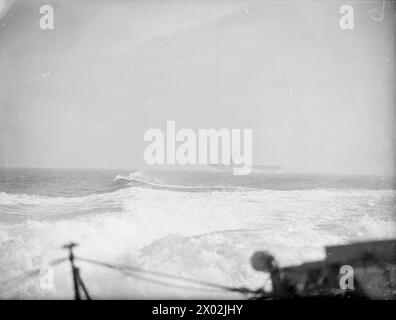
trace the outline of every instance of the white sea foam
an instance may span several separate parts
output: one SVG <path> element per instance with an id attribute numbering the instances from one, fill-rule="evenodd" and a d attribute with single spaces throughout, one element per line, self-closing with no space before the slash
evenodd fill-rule
<path id="1" fill-rule="evenodd" d="M 0 216 L 0 270 L 1 280 L 42 265 L 55 258 L 66 256 L 60 246 L 70 241 L 75 241 L 81 244 L 77 251 L 78 255 L 96 259 L 127 264 L 133 263 L 145 268 L 201 279 L 232 286 L 250 286 L 256 288 L 264 283 L 265 276 L 253 271 L 249 264 L 249 257 L 255 250 L 266 249 L 273 253 L 283 266 L 324 258 L 323 246 L 371 239 L 392 238 L 395 234 L 394 204 L 396 197 L 395 190 L 367 190 L 247 191 L 178 192 L 145 188 L 134 186 L 109 193 L 70 198 L 56 198 L 0 193 L 0 205 L 6 212 Z M 127 278 L 122 275 L 85 264 L 81 264 L 82 275 L 94 298 L 198 297 L 199 293 L 183 290 L 175 290 Z M 0 297 L 39 298 L 72 298 L 71 280 L 67 265 L 55 269 L 55 290 L 42 290 L 36 282 L 17 288 L 10 293 L 0 290 Z M 202 293 L 201 297 L 228 297 L 222 291 L 216 294 Z M 23 216 L 12 220 L 17 214 Z"/>

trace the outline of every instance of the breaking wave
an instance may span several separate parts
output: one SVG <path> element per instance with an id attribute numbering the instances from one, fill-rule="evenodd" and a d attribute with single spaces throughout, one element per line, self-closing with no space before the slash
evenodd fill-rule
<path id="1" fill-rule="evenodd" d="M 218 191 L 232 191 L 237 190 L 242 188 L 254 190 L 255 188 L 240 187 L 236 186 L 212 185 L 201 185 L 193 186 L 179 185 L 163 184 L 158 181 L 158 179 L 150 179 L 146 177 L 142 171 L 138 171 L 127 176 L 119 175 L 114 178 L 114 183 L 119 185 L 121 189 L 122 188 L 134 186 L 141 186 L 156 189 L 175 191 L 197 192 Z"/>

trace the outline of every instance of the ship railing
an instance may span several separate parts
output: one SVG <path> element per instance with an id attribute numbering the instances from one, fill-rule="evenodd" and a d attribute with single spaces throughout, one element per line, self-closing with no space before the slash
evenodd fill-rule
<path id="1" fill-rule="evenodd" d="M 236 287 L 228 286 L 206 281 L 170 274 L 163 272 L 144 269 L 136 266 L 117 264 L 76 256 L 74 250 L 79 244 L 72 242 L 61 247 L 68 251 L 68 256 L 64 258 L 54 260 L 47 266 L 55 267 L 68 262 L 71 268 L 71 277 L 73 285 L 74 297 L 75 300 L 91 300 L 92 298 L 85 283 L 81 277 L 80 270 L 76 263 L 81 262 L 101 267 L 118 272 L 125 276 L 152 283 L 157 285 L 166 286 L 175 289 L 180 289 L 200 292 L 205 293 L 228 292 L 241 294 L 244 298 L 252 298 L 269 294 L 262 289 L 254 290 L 244 287 Z M 18 286 L 32 279 L 41 275 L 41 269 L 38 268 L 4 281 L 0 282 L 0 293 L 13 290 Z"/>

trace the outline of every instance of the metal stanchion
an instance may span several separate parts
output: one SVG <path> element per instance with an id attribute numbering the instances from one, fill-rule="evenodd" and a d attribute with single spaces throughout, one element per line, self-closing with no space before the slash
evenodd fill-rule
<path id="1" fill-rule="evenodd" d="M 71 243 L 64 245 L 63 248 L 68 250 L 69 252 L 69 259 L 71 266 L 73 281 L 74 292 L 75 300 L 81 300 L 80 288 L 81 288 L 87 300 L 91 300 L 90 296 L 82 279 L 81 278 L 79 270 L 76 266 L 74 262 L 75 258 L 73 251 L 73 248 L 78 246 L 78 244 L 76 243 L 71 242 Z"/>

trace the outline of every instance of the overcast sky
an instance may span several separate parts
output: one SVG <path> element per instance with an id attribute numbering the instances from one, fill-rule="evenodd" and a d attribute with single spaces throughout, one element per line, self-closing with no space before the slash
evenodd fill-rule
<path id="1" fill-rule="evenodd" d="M 290 171 L 377 174 L 394 174 L 395 131 L 395 15 L 390 2 L 386 2 L 384 19 L 376 22 L 369 17 L 368 10 L 382 7 L 381 1 L 127 1 L 64 0 L 60 1 L 0 1 L 0 166 L 88 168 L 134 168 L 144 166 L 143 152 L 148 143 L 143 141 L 145 130 L 155 127 L 165 129 L 166 120 L 176 120 L 176 128 L 253 128 L 253 163 L 279 165 Z M 55 10 L 55 31 L 44 31 L 39 28 L 39 6 L 52 3 Z M 355 29 L 346 31 L 339 28 L 339 9 L 342 4 L 351 4 L 355 10 Z"/>

